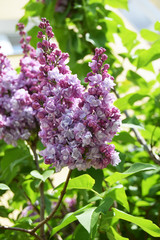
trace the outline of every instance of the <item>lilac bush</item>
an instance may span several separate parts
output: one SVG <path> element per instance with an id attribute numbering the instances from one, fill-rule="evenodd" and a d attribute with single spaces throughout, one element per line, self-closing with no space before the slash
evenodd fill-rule
<path id="1" fill-rule="evenodd" d="M 159 114 L 160 102 L 158 84 L 160 77 L 157 72 L 154 80 L 148 81 L 138 72 L 142 68 L 149 71 L 153 71 L 152 60 L 158 58 L 156 53 L 159 37 L 158 33 L 145 31 L 141 33 L 151 40 L 149 50 L 140 49 L 136 51 L 139 40 L 138 35 L 126 28 L 119 16 L 104 4 L 86 0 L 82 1 L 74 1 L 66 7 L 63 3 L 68 1 L 43 1 L 29 0 L 25 7 L 26 12 L 21 21 L 26 24 L 29 16 L 45 16 L 50 19 L 55 29 L 55 36 L 61 49 L 70 53 L 70 62 L 68 62 L 68 54 L 62 53 L 52 39 L 54 35 L 48 21 L 43 18 L 40 24 L 41 31 L 37 34 L 39 39 L 35 38 L 36 26 L 29 31 L 34 38 L 28 37 L 22 24 L 18 24 L 21 40 L 20 40 L 24 55 L 20 61 L 20 68 L 15 72 L 4 55 L 0 54 L 0 119 L 1 137 L 6 141 L 6 136 L 11 132 L 7 140 L 18 147 L 9 146 L 0 141 L 1 150 L 0 159 L 0 193 L 12 191 L 8 204 L 0 207 L 2 217 L 7 216 L 13 226 L 6 226 L 1 218 L 0 239 L 65 239 L 150 239 L 160 237 L 160 230 L 158 226 L 159 206 L 159 168 L 160 160 L 158 152 L 159 142 Z M 115 54 L 115 44 L 110 44 L 117 34 L 126 50 Z M 117 107 L 123 112 L 123 120 L 125 124 L 122 132 L 116 136 L 121 124 L 119 111 Z M 111 75 L 120 76 L 125 72 L 125 78 L 115 87 L 115 81 Z M 127 59 L 135 67 L 127 71 L 124 63 Z M 64 165 L 69 167 L 59 174 L 54 174 L 54 165 L 58 172 Z M 123 159 L 120 165 L 115 167 L 120 161 L 118 154 L 115 150 L 114 142 Z M 127 6 L 127 1 L 117 1 L 118 8 L 122 6 Z M 88 67 L 86 63 L 88 54 L 94 55 Z M 160 23 L 156 22 L 154 30 L 159 31 Z M 31 47 L 30 43 L 34 44 L 39 41 L 37 49 Z M 130 93 L 130 89 L 136 86 L 136 92 Z M 80 81 L 71 71 L 78 75 L 84 85 Z M 40 150 L 45 162 L 38 155 Z M 28 131 L 24 139 L 23 131 Z M 105 48 L 109 49 L 106 58 Z M 113 91 L 117 98 L 115 103 Z M 29 124 L 29 116 L 33 124 Z M 15 217 L 15 210 L 19 212 Z M 16 142 L 20 139 L 26 140 Z"/>

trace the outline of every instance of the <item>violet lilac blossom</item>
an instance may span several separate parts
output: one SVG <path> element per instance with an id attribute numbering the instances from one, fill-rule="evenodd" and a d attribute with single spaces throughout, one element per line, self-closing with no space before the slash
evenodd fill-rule
<path id="1" fill-rule="evenodd" d="M 94 57 L 89 65 L 92 71 L 86 75 L 85 81 L 88 82 L 88 87 L 85 89 L 76 75 L 73 75 L 66 63 L 68 54 L 63 53 L 57 48 L 56 44 L 49 42 L 53 35 L 52 28 L 47 20 L 43 18 L 40 24 L 41 31 L 37 34 L 42 41 L 38 43 L 37 57 L 41 65 L 40 69 L 38 91 L 32 95 L 33 105 L 38 112 L 37 116 L 40 123 L 40 129 L 39 136 L 46 149 L 40 152 L 44 159 L 46 164 L 52 164 L 58 172 L 62 167 L 67 166 L 71 169 L 85 170 L 91 167 L 98 169 L 103 169 L 109 164 L 116 165 L 120 162 L 119 153 L 115 151 L 115 146 L 111 143 L 112 139 L 119 129 L 121 123 L 119 110 L 113 104 L 115 99 L 113 94 L 109 92 L 114 86 L 114 78 L 108 74 L 109 65 L 104 63 L 107 58 L 104 48 L 96 48 Z"/>
<path id="2" fill-rule="evenodd" d="M 3 139 L 7 144 L 11 144 L 16 146 L 19 139 L 26 140 L 31 136 L 33 132 L 38 131 L 37 125 L 37 121 L 35 117 L 36 111 L 32 107 L 32 102 L 31 95 L 34 91 L 36 87 L 37 83 L 37 75 L 39 72 L 39 68 L 40 64 L 36 59 L 36 51 L 29 45 L 30 37 L 27 37 L 24 28 L 24 24 L 18 24 L 18 28 L 20 32 L 21 39 L 20 42 L 23 50 L 24 56 L 20 61 L 21 70 L 19 74 L 12 68 L 9 61 L 6 56 L 0 53 L 0 139 Z"/>

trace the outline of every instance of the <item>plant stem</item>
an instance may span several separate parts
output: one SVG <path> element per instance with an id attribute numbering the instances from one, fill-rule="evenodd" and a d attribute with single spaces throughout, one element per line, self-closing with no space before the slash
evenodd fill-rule
<path id="1" fill-rule="evenodd" d="M 30 203 L 35 211 L 36 211 L 39 216 L 40 214 L 40 210 L 36 207 L 37 206 L 33 204 L 30 198 L 23 189 L 22 186 L 20 186 L 21 190 L 22 190 L 25 197 Z M 52 228 L 47 222 L 48 229 L 49 227 L 49 232 L 51 232 Z"/>
<path id="2" fill-rule="evenodd" d="M 4 226 L 0 226 L 0 229 L 9 230 L 14 231 L 18 231 L 25 232 L 33 236 L 37 239 L 39 240 L 43 240 L 44 239 L 40 237 L 34 232 L 32 232 L 32 230 L 23 229 L 23 228 L 12 227 Z"/>
<path id="3" fill-rule="evenodd" d="M 40 221 L 43 221 L 44 219 L 45 207 L 44 188 L 44 184 L 45 183 L 41 182 L 39 187 L 40 193 Z M 32 142 L 30 146 L 31 146 L 31 150 L 32 150 L 36 165 L 37 170 L 39 171 L 41 170 L 39 166 L 38 160 L 38 156 L 36 152 L 36 148 L 37 142 Z M 40 230 L 40 235 L 43 240 L 45 240 L 45 236 L 44 225 L 41 225 Z"/>
<path id="4" fill-rule="evenodd" d="M 134 128 L 131 128 L 131 129 L 134 133 L 138 141 L 144 148 L 148 153 L 151 158 L 156 164 L 160 165 L 160 157 L 152 151 L 152 149 L 150 145 L 148 145 L 144 138 L 143 138 L 138 130 Z M 125 109 L 124 114 L 127 116 L 125 117 L 130 117 L 127 111 Z M 120 97 L 116 90 L 114 90 L 115 95 L 116 93 L 117 98 L 121 98 Z"/>
<path id="5" fill-rule="evenodd" d="M 53 211 L 52 211 L 50 215 L 47 216 L 49 217 L 47 217 L 42 221 L 34 228 L 30 231 L 33 233 L 37 231 L 37 229 L 42 228 L 40 227 L 45 225 L 44 224 L 48 222 L 54 215 L 59 207 L 65 194 L 66 190 L 69 180 L 70 176 L 71 176 L 72 170 L 69 170 L 66 181 L 64 185 L 64 187 L 62 191 L 59 199 L 56 206 Z"/>
<path id="6" fill-rule="evenodd" d="M 44 219 L 45 204 L 44 197 L 44 184 L 42 181 L 39 188 L 40 188 L 40 202 L 41 200 L 40 209 L 40 221 L 43 221 Z M 44 225 L 42 225 L 40 229 L 40 236 L 45 240 L 45 238 Z"/>

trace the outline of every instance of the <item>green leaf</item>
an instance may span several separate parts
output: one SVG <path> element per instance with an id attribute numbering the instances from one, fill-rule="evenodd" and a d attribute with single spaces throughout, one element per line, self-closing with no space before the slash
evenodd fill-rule
<path id="1" fill-rule="evenodd" d="M 130 105 L 128 103 L 129 98 L 134 94 L 131 93 L 127 95 L 118 99 L 114 102 L 114 105 L 122 111 L 126 110 L 126 109 L 130 108 Z"/>
<path id="2" fill-rule="evenodd" d="M 71 239 L 72 240 L 89 240 L 90 239 L 90 235 L 89 234 L 83 226 L 79 224 L 74 231 L 73 236 Z"/>
<path id="3" fill-rule="evenodd" d="M 135 102 L 141 100 L 148 95 L 144 94 L 141 94 L 137 92 L 138 93 L 131 93 L 125 96 L 120 98 L 115 101 L 114 105 L 120 109 L 122 111 L 123 111 L 130 108 L 130 107 L 134 105 Z"/>
<path id="4" fill-rule="evenodd" d="M 140 163 L 134 163 L 129 169 L 122 173 L 116 172 L 110 176 L 105 179 L 110 185 L 112 185 L 118 181 L 136 173 L 143 171 L 151 170 L 155 170 L 156 168 L 156 166 L 150 164 Z"/>
<path id="5" fill-rule="evenodd" d="M 66 215 L 65 216 L 61 223 L 57 226 L 53 228 L 50 236 L 51 237 L 60 230 L 68 225 L 73 222 L 77 220 L 76 215 L 81 213 L 82 212 L 86 209 L 90 207 L 92 205 L 88 205 L 74 212 L 69 213 Z"/>
<path id="6" fill-rule="evenodd" d="M 46 180 L 47 179 L 55 172 L 52 170 L 47 170 L 42 174 L 44 183 Z"/>
<path id="7" fill-rule="evenodd" d="M 9 190 L 10 189 L 6 184 L 0 183 L 0 190 Z"/>
<path id="8" fill-rule="evenodd" d="M 75 213 L 70 213 L 66 214 L 66 215 L 60 224 L 52 229 L 52 231 L 50 237 L 54 236 L 57 232 L 71 223 L 77 220 L 77 219 L 74 214 Z"/>
<path id="9" fill-rule="evenodd" d="M 104 45 L 106 41 L 106 39 L 105 35 L 102 31 L 94 29 L 95 30 L 89 33 L 86 33 L 85 36 L 86 41 L 89 42 L 96 47 L 100 47 Z M 98 38 L 96 37 L 99 36 Z"/>
<path id="10" fill-rule="evenodd" d="M 43 181 L 44 179 L 43 180 L 43 175 L 42 175 L 36 170 L 34 170 L 29 173 L 34 177 Z"/>
<path id="11" fill-rule="evenodd" d="M 2 157 L 0 165 L 2 171 L 1 178 L 1 179 L 5 181 L 6 184 L 9 184 L 19 173 L 23 174 L 22 173 L 30 172 L 34 164 L 32 157 L 29 152 L 28 149 L 24 148 L 25 149 L 16 147 L 16 148 L 7 149 L 5 152 L 5 155 Z"/>
<path id="12" fill-rule="evenodd" d="M 148 95 L 144 95 L 143 93 L 143 95 L 139 93 L 137 93 L 133 94 L 129 99 L 128 102 L 131 106 L 135 104 L 134 103 L 138 101 L 143 99 L 143 98 L 147 96 Z"/>
<path id="13" fill-rule="evenodd" d="M 143 50 L 140 54 L 138 58 L 137 68 L 141 68 L 144 67 L 151 62 L 159 58 L 160 56 L 160 40 L 158 40 L 154 43 L 153 43 L 151 47 L 147 50 Z"/>
<path id="14" fill-rule="evenodd" d="M 117 142 L 119 142 L 120 144 L 124 144 L 123 145 L 132 143 L 133 145 L 135 143 L 135 139 L 126 131 L 121 131 L 118 135 L 114 137 L 114 141 Z"/>
<path id="15" fill-rule="evenodd" d="M 160 35 L 150 30 L 146 29 L 142 29 L 140 33 L 141 33 L 141 35 L 144 39 L 148 41 L 153 42 L 159 39 L 160 37 Z"/>
<path id="16" fill-rule="evenodd" d="M 117 201 L 119 203 L 124 207 L 125 207 L 126 210 L 129 211 L 129 206 L 127 198 L 124 187 L 122 186 L 124 185 L 119 185 L 109 191 L 106 195 L 108 197 L 110 197 L 114 200 L 112 201 Z"/>
<path id="17" fill-rule="evenodd" d="M 70 180 L 68 185 L 67 189 L 85 189 L 89 190 L 92 189 L 95 183 L 95 181 L 90 175 L 86 174 L 82 175 Z"/>
<path id="18" fill-rule="evenodd" d="M 127 125 L 128 125 L 129 128 L 132 127 L 130 128 L 134 127 L 134 128 L 139 126 L 141 129 L 145 129 L 144 128 L 142 124 L 137 118 L 136 116 L 134 116 L 126 118 L 122 121 L 124 127 L 126 123 L 127 124 L 126 126 L 127 128 Z M 129 124 L 131 124 L 129 127 L 128 123 Z"/>
<path id="19" fill-rule="evenodd" d="M 154 26 L 155 28 L 155 30 L 160 31 L 160 21 L 157 21 Z"/>
<path id="20" fill-rule="evenodd" d="M 91 227 L 91 221 L 92 215 L 94 211 L 96 208 L 97 207 L 93 207 L 91 208 L 90 208 L 84 211 L 83 213 L 76 215 L 77 220 L 78 220 L 83 227 L 89 232 L 87 233 L 90 233 Z"/>
<path id="21" fill-rule="evenodd" d="M 130 123 L 122 123 L 122 127 L 131 128 L 131 129 L 134 128 L 140 129 L 144 130 L 144 126 L 143 128 L 142 126 Z"/>
<path id="22" fill-rule="evenodd" d="M 115 229 L 111 226 L 109 230 L 111 230 L 112 233 L 114 237 L 114 240 L 130 240 L 127 238 L 123 237 L 117 233 Z"/>
<path id="23" fill-rule="evenodd" d="M 107 197 L 104 198 L 100 203 L 100 204 L 95 210 L 92 215 L 91 224 L 91 236 L 93 240 L 95 235 L 96 234 L 97 224 L 99 216 L 101 213 L 105 214 L 107 213 L 109 209 L 112 205 L 114 201 L 112 198 L 107 196 Z"/>
<path id="24" fill-rule="evenodd" d="M 29 173 L 34 177 L 43 181 L 44 183 L 46 180 L 47 179 L 51 176 L 50 175 L 54 173 L 54 171 L 52 170 L 47 170 L 42 174 L 41 174 L 36 170 L 34 170 Z"/>
<path id="25" fill-rule="evenodd" d="M 86 172 L 88 174 L 95 180 L 95 183 L 93 189 L 98 192 L 101 193 L 102 191 L 102 183 L 104 179 L 103 169 L 102 171 L 102 169 L 98 169 L 90 168 L 91 169 L 87 169 Z"/>
<path id="26" fill-rule="evenodd" d="M 43 8 L 43 4 L 40 2 L 28 2 L 30 3 L 26 4 L 25 9 L 28 14 L 33 17 L 33 16 L 37 16 L 37 13 L 39 16 L 39 13 L 40 15 Z"/>
<path id="27" fill-rule="evenodd" d="M 156 183 L 157 183 L 159 179 L 159 175 L 157 174 L 155 174 L 145 179 L 142 179 L 142 186 L 141 184 L 142 190 L 142 196 L 144 196 L 148 195 L 150 191 L 152 186 L 156 185 Z"/>
<path id="28" fill-rule="evenodd" d="M 87 174 L 83 174 L 83 175 L 77 177 L 69 180 L 68 187 L 67 185 L 67 190 L 76 189 L 82 189 L 91 190 L 93 187 L 95 183 L 95 181 L 91 176 Z M 60 190 L 63 189 L 64 183 L 59 186 L 56 188 Z"/>
<path id="29" fill-rule="evenodd" d="M 37 48 L 37 43 L 39 42 L 39 38 L 38 40 L 37 36 L 39 29 L 39 27 L 35 26 L 34 27 L 30 29 L 27 33 L 28 33 L 28 35 L 32 37 L 30 43 L 34 48 Z"/>
<path id="30" fill-rule="evenodd" d="M 105 4 L 107 4 L 115 8 L 120 8 L 128 10 L 128 0 L 105 0 Z"/>
<path id="31" fill-rule="evenodd" d="M 160 237 L 160 229 L 157 225 L 152 222 L 153 221 L 148 220 L 138 217 L 133 216 L 126 213 L 117 209 L 113 208 L 114 214 L 115 212 L 115 217 L 131 222 L 137 225 L 141 228 L 146 232 L 152 236 L 155 237 Z"/>
<path id="32" fill-rule="evenodd" d="M 123 44 L 127 49 L 130 52 L 133 48 L 134 47 L 138 44 L 137 36 L 136 32 L 134 32 L 128 29 L 121 26 L 117 29 L 119 30 L 118 36 L 119 35 L 121 39 Z"/>
<path id="33" fill-rule="evenodd" d="M 131 70 L 130 69 L 127 73 L 127 77 L 126 75 L 127 81 L 128 79 L 131 83 L 132 82 L 137 86 L 141 87 L 145 87 L 145 89 L 148 85 L 146 81 L 141 76 L 135 72 Z"/>

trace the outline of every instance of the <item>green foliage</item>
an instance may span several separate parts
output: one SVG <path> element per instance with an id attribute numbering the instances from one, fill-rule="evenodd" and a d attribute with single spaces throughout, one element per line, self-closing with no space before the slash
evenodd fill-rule
<path id="1" fill-rule="evenodd" d="M 114 208 L 113 209 L 113 210 L 115 214 L 116 217 L 133 223 L 141 227 L 141 228 L 152 236 L 155 237 L 160 237 L 160 231 L 159 227 L 157 227 L 154 223 L 153 225 L 152 221 L 136 217 L 132 216 L 121 211 Z"/>
<path id="2" fill-rule="evenodd" d="M 86 174 L 76 177 L 75 178 L 70 180 L 67 187 L 68 190 L 73 189 L 82 189 L 91 190 L 94 184 L 95 184 L 95 180 L 90 176 L 87 174 Z M 63 189 L 63 185 L 65 184 L 63 184 L 59 187 L 57 188 L 62 189 Z"/>
<path id="3" fill-rule="evenodd" d="M 116 182 L 131 175 L 141 171 L 152 170 L 152 169 L 156 169 L 156 166 L 150 164 L 138 163 L 134 163 L 131 167 L 124 172 L 122 173 L 116 172 L 110 176 L 106 178 L 106 181 L 109 182 L 110 185 L 112 185 Z"/>
<path id="4" fill-rule="evenodd" d="M 37 170 L 33 170 L 33 172 L 32 170 L 30 174 L 34 177 L 38 179 L 41 179 L 44 183 L 50 176 L 50 175 L 54 173 L 54 171 L 52 170 L 48 170 L 43 172 L 43 174 L 40 174 Z"/>
<path id="5" fill-rule="evenodd" d="M 115 105 L 121 110 L 123 122 L 121 132 L 114 139 L 113 143 L 120 154 L 121 162 L 117 167 L 109 166 L 105 169 L 101 170 L 90 169 L 85 172 L 76 170 L 72 172 L 63 201 L 53 217 L 47 222 L 51 226 L 52 231 L 45 225 L 47 239 L 55 239 L 55 234 L 59 234 L 63 240 L 82 240 L 94 239 L 99 240 L 104 239 L 111 240 L 144 239 L 151 240 L 160 237 L 159 223 L 160 219 L 160 177 L 159 173 L 160 168 L 152 155 L 160 157 L 160 75 L 153 65 L 155 59 L 159 61 L 160 53 L 160 22 L 155 22 L 155 32 L 145 29 L 141 30 L 141 37 L 146 41 L 144 49 L 140 48 L 140 41 L 136 32 L 130 30 L 117 13 L 109 7 L 128 9 L 128 0 L 88 0 L 68 1 L 62 12 L 56 12 L 56 0 L 46 0 L 44 3 L 31 0 L 24 6 L 25 14 L 19 21 L 27 25 L 30 18 L 35 17 L 46 17 L 52 24 L 56 39 L 62 51 L 70 53 L 70 67 L 73 73 L 77 74 L 84 85 L 84 78 L 89 70 L 88 64 L 96 47 L 106 47 L 110 67 L 109 72 L 115 77 L 116 85 L 115 94 L 117 98 Z M 8 205 L 0 206 L 1 217 L 6 217 L 16 209 L 20 213 L 14 219 L 10 217 L 14 227 L 31 229 L 37 225 L 41 208 L 40 193 L 40 185 L 44 184 L 45 206 L 45 217 L 49 215 L 59 200 L 65 182 L 53 189 L 52 179 L 54 171 L 43 163 L 43 159 L 39 160 L 40 169 L 36 168 L 29 146 L 24 143 L 19 143 L 17 147 L 8 146 L 1 140 L 0 167 L 0 195 L 2 199 L 6 193 L 13 193 L 13 197 L 9 198 Z M 33 239 L 35 238 L 23 232 L 0 229 L 0 239 Z M 32 37 L 31 44 L 35 47 L 38 41 L 37 36 L 38 27 L 34 26 L 28 32 Z M 70 209 L 66 202 L 67 198 L 76 200 L 75 207 Z M 41 143 L 37 143 L 38 148 L 42 148 Z M 119 49 L 122 44 L 123 49 Z"/>

